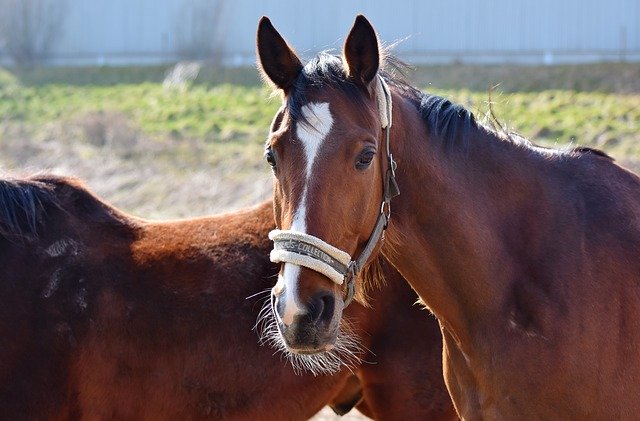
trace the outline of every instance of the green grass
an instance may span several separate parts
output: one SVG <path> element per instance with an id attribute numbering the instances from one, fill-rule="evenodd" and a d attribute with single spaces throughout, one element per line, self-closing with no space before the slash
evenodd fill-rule
<path id="1" fill-rule="evenodd" d="M 176 89 L 164 90 L 161 84 L 146 83 L 138 85 L 89 86 L 48 85 L 27 87 L 12 85 L 0 87 L 0 115 L 3 121 L 21 122 L 36 128 L 52 121 L 79 118 L 86 114 L 104 111 L 125 113 L 148 134 L 171 134 L 177 136 L 199 137 L 208 140 L 226 140 L 255 134 L 261 130 L 264 134 L 269 120 L 277 108 L 276 101 L 269 101 L 267 91 L 258 87 L 246 87 L 223 85 L 213 87 L 195 86 L 184 92 Z"/>
<path id="2" fill-rule="evenodd" d="M 279 98 L 270 98 L 270 91 L 259 83 L 255 69 L 236 69 L 237 74 L 205 68 L 196 80 L 183 89 L 166 89 L 162 87 L 163 68 L 105 68 L 101 69 L 37 69 L 26 72 L 0 70 L 0 169 L 20 172 L 46 169 L 83 178 L 101 195 L 125 209 L 142 216 L 171 217 L 204 214 L 253 203 L 270 195 L 269 172 L 260 156 L 270 122 L 280 104 Z M 494 113 L 502 125 L 542 144 L 561 147 L 569 144 L 594 146 L 602 149 L 635 168 L 640 168 L 640 89 L 637 81 L 621 82 L 637 76 L 638 65 L 604 65 L 592 67 L 524 68 L 482 67 L 469 68 L 456 66 L 419 69 L 414 76 L 416 85 L 465 105 L 482 121 L 488 113 L 488 101 L 491 96 Z M 482 85 L 502 84 L 490 94 Z"/>
<path id="3" fill-rule="evenodd" d="M 549 90 L 558 90 L 588 92 L 627 93 L 640 93 L 640 63 L 596 63 L 594 64 L 546 66 L 527 66 L 499 65 L 465 66 L 460 65 L 448 66 L 434 66 L 418 68 L 410 77 L 417 86 L 426 86 L 443 89 L 466 89 L 474 91 L 485 92 L 494 85 L 498 91 L 507 92 L 537 92 Z"/>
<path id="4" fill-rule="evenodd" d="M 153 136 L 189 137 L 216 143 L 237 142 L 262 142 L 267 132 L 270 120 L 278 108 L 279 99 L 269 99 L 269 92 L 261 87 L 226 85 L 212 86 L 194 85 L 185 91 L 164 89 L 160 83 L 144 83 L 139 85 L 92 86 L 45 85 L 25 87 L 15 84 L 4 84 L 0 89 L 0 120 L 6 123 L 19 123 L 35 132 L 56 121 L 69 122 L 100 112 L 116 112 L 126 116 L 146 134 Z M 553 90 L 538 92 L 516 93 L 493 93 L 494 112 L 498 119 L 509 128 L 537 141 L 549 144 L 577 143 L 604 148 L 615 153 L 639 155 L 637 143 L 640 138 L 640 95 Z M 432 92 L 461 102 L 481 117 L 488 111 L 489 93 L 460 90 L 430 90 Z"/>
<path id="5" fill-rule="evenodd" d="M 547 66 L 481 65 L 444 65 L 421 67 L 408 70 L 408 78 L 417 86 L 445 89 L 464 89 L 482 92 L 497 84 L 500 91 L 509 92 L 537 92 L 550 89 L 557 90 L 591 91 L 615 93 L 640 93 L 640 63 L 597 63 L 595 64 Z M 168 70 L 166 66 L 146 66 L 144 67 L 100 67 L 40 68 L 0 70 L 0 85 L 7 75 L 24 86 L 37 86 L 55 84 L 78 86 L 111 86 L 119 84 L 161 83 Z M 259 74 L 254 67 L 234 68 L 219 68 L 203 66 L 194 82 L 198 85 L 213 86 L 223 84 L 229 84 L 245 86 L 260 86 Z"/>
<path id="6" fill-rule="evenodd" d="M 165 66 L 139 66 L 137 67 L 87 67 L 23 68 L 0 70 L 0 85 L 2 81 L 2 73 L 10 75 L 12 79 L 24 86 L 38 86 L 54 84 L 59 84 L 77 86 L 111 86 L 121 84 L 161 83 L 169 69 Z M 210 86 L 224 84 L 230 84 L 246 86 L 259 86 L 260 78 L 255 68 L 251 67 L 237 68 L 223 68 L 203 66 L 194 82 L 198 84 Z"/>

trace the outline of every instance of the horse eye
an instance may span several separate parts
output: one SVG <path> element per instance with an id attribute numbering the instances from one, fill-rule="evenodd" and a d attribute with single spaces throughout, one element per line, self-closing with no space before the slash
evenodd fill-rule
<path id="1" fill-rule="evenodd" d="M 270 147 L 269 149 L 266 149 L 264 155 L 265 159 L 270 166 L 274 169 L 275 169 L 276 165 L 275 155 Z"/>
<path id="2" fill-rule="evenodd" d="M 356 162 L 356 168 L 359 170 L 363 170 L 369 167 L 372 161 L 375 154 L 375 150 L 367 149 L 360 153 Z"/>

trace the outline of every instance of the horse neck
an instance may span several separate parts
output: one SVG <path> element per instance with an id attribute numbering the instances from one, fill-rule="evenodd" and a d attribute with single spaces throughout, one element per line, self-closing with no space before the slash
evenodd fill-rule
<path id="1" fill-rule="evenodd" d="M 392 131 L 392 149 L 399 163 L 397 175 L 401 193 L 393 202 L 393 216 L 383 253 L 396 266 L 442 323 L 460 341 L 472 341 L 471 332 L 483 332 L 472 326 L 499 314 L 502 299 L 508 291 L 510 271 L 507 266 L 508 252 L 499 237 L 504 233 L 504 226 L 528 204 L 536 188 L 523 176 L 521 167 L 529 165 L 525 149 L 503 140 L 484 129 L 468 129 L 472 138 L 464 151 L 453 145 L 450 151 L 439 139 L 430 138 L 426 125 L 413 103 L 406 98 L 394 97 L 394 127 Z"/>

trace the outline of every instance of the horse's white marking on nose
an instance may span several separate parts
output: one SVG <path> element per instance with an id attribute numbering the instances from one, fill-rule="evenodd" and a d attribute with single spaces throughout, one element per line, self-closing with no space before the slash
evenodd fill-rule
<path id="1" fill-rule="evenodd" d="M 311 175 L 312 168 L 320 146 L 326 138 L 333 124 L 333 120 L 328 103 L 310 103 L 302 106 L 302 113 L 307 123 L 297 122 L 296 136 L 303 146 L 306 161 L 304 186 L 300 201 L 296 209 L 290 229 L 296 231 L 306 233 L 307 228 L 306 223 L 307 188 Z M 292 323 L 295 316 L 304 313 L 304 307 L 298 305 L 297 287 L 300 275 L 300 267 L 290 263 L 285 263 L 278 281 L 281 290 L 284 285 L 284 292 L 280 297 L 284 299 L 284 313 L 281 317 L 284 324 L 288 326 Z"/>
<path id="2" fill-rule="evenodd" d="M 297 294 L 297 282 L 299 278 L 300 269 L 299 266 L 288 263 L 285 263 L 282 272 L 278 277 L 278 281 L 274 289 L 276 291 L 282 292 L 279 296 L 278 300 L 284 300 L 284 313 L 279 316 L 284 324 L 288 326 L 292 324 L 295 316 L 304 312 L 298 305 L 296 300 Z"/>

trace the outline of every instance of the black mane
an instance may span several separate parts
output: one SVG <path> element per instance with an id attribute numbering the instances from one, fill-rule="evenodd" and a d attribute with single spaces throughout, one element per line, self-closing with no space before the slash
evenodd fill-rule
<path id="1" fill-rule="evenodd" d="M 478 127 L 474 114 L 461 106 L 441 97 L 425 93 L 409 85 L 402 76 L 406 67 L 402 62 L 392 56 L 386 56 L 384 60 L 385 65 L 380 73 L 388 84 L 397 88 L 406 96 L 412 99 L 418 111 L 426 123 L 431 135 L 441 140 L 446 147 L 458 145 L 464 148 L 470 138 L 469 134 Z M 306 104 L 306 94 L 310 88 L 323 87 L 330 87 L 337 90 L 355 101 L 356 105 L 365 106 L 360 89 L 347 75 L 340 58 L 330 54 L 322 52 L 306 64 L 294 83 L 290 94 L 287 99 L 287 109 L 294 120 L 306 123 L 301 111 L 302 106 Z M 394 74 L 400 73 L 400 77 Z"/>
<path id="2" fill-rule="evenodd" d="M 352 81 L 348 77 L 342 65 L 342 61 L 339 57 L 323 52 L 322 52 L 307 63 L 301 71 L 294 83 L 290 94 L 287 99 L 287 108 L 293 120 L 308 124 L 301 110 L 304 105 L 308 102 L 306 98 L 307 93 L 310 88 L 332 87 L 353 100 L 359 105 L 363 106 L 364 102 L 361 95 L 360 88 Z"/>
<path id="3" fill-rule="evenodd" d="M 102 200 L 85 187 L 81 181 L 74 178 L 51 175 L 38 175 L 23 179 L 0 179 L 0 244 L 2 239 L 23 244 L 38 241 L 44 234 L 46 229 L 69 229 L 68 221 L 73 218 L 84 224 L 96 224 L 108 227 L 110 231 L 117 230 L 118 235 L 134 235 L 129 228 L 131 224 L 128 216 Z M 72 235 L 66 231 L 65 235 Z"/>
<path id="4" fill-rule="evenodd" d="M 438 96 L 425 94 L 421 92 L 419 110 L 423 119 L 427 122 L 432 134 L 443 140 L 445 147 L 454 146 L 458 145 L 465 149 L 468 144 L 469 134 L 479 127 L 472 112 L 460 105 L 453 103 L 449 100 Z"/>
<path id="5" fill-rule="evenodd" d="M 0 179 L 0 237 L 10 240 L 23 242 L 36 239 L 46 216 L 46 210 L 52 207 L 59 207 L 52 185 L 43 181 L 35 179 L 16 180 L 12 179 Z"/>

